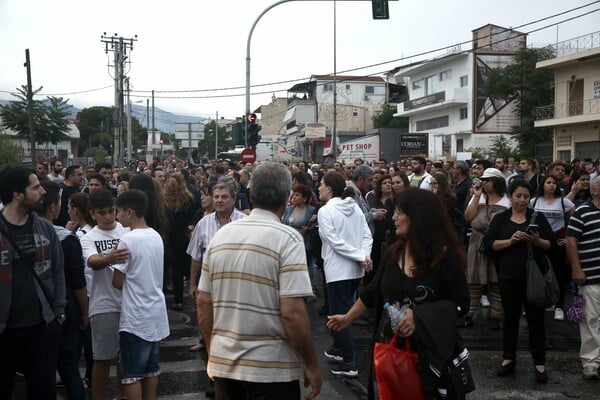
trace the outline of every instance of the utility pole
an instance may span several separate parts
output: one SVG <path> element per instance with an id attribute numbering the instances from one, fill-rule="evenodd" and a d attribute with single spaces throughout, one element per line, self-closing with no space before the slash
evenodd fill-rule
<path id="1" fill-rule="evenodd" d="M 30 147 L 31 160 L 34 168 L 37 160 L 36 151 L 36 141 L 34 125 L 33 116 L 33 94 L 32 90 L 31 69 L 30 57 L 29 53 L 29 49 L 26 49 L 26 60 L 25 65 L 27 73 L 27 111 L 29 131 Z"/>
<path id="2" fill-rule="evenodd" d="M 114 55 L 114 70 L 115 92 L 115 107 L 116 111 L 113 141 L 113 152 L 112 156 L 114 165 L 121 165 L 124 163 L 123 156 L 124 109 L 124 95 L 125 63 L 127 59 L 127 50 L 133 50 L 133 41 L 137 41 L 137 35 L 134 35 L 134 38 L 128 38 L 118 37 L 116 33 L 112 36 L 106 36 L 106 31 L 101 37 L 101 42 L 105 44 L 105 52 L 113 51 Z"/>
<path id="3" fill-rule="evenodd" d="M 215 127 L 215 160 L 218 160 L 218 111 L 216 112 Z"/>
<path id="4" fill-rule="evenodd" d="M 127 111 L 127 161 L 129 161 L 123 165 L 129 165 L 127 163 L 132 160 L 132 119 L 131 115 L 132 111 L 132 106 L 130 96 L 130 91 L 129 78 L 126 78 L 127 86 L 127 102 L 128 106 Z"/>

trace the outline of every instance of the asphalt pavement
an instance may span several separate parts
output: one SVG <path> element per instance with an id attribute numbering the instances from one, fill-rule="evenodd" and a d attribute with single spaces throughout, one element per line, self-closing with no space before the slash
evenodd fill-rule
<path id="1" fill-rule="evenodd" d="M 475 326 L 468 328 L 462 328 L 461 333 L 470 352 L 470 362 L 477 389 L 466 397 L 470 400 L 488 399 L 541 400 L 567 399 L 600 400 L 600 381 L 587 381 L 582 378 L 582 368 L 578 357 L 579 341 L 578 328 L 570 326 L 564 321 L 554 321 L 552 311 L 546 312 L 547 330 L 547 367 L 550 381 L 546 384 L 538 384 L 535 380 L 533 364 L 527 349 L 527 323 L 522 317 L 519 341 L 519 348 L 516 375 L 499 379 L 495 374 L 501 360 L 501 331 L 490 329 L 487 318 L 488 309 L 483 308 L 475 317 Z M 158 399 L 206 399 L 205 391 L 208 387 L 204 363 L 200 354 L 189 350 L 196 342 L 197 329 L 194 303 L 186 297 L 183 311 L 168 311 L 171 325 L 171 336 L 161 344 L 161 365 L 162 373 L 159 380 Z M 330 373 L 332 365 L 322 353 L 331 346 L 331 339 L 325 325 L 326 318 L 317 314 L 323 300 L 320 294 L 315 302 L 307 303 L 317 355 L 324 380 L 320 398 L 335 400 L 366 399 L 369 374 L 371 338 L 373 334 L 373 326 L 354 325 L 353 329 L 357 348 L 357 364 L 360 372 L 357 378 L 338 377 Z M 25 390 L 22 378 L 18 378 L 13 399 L 26 399 Z M 111 383 L 107 399 L 114 399 L 114 367 L 111 371 Z M 67 399 L 63 389 L 59 389 L 59 400 Z M 172 304 L 172 295 L 167 295 L 167 303 Z"/>

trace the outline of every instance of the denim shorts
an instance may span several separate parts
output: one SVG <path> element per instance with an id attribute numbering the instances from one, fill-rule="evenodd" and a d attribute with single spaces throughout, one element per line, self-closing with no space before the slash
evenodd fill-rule
<path id="1" fill-rule="evenodd" d="M 146 378 L 157 376 L 160 374 L 159 359 L 160 359 L 159 342 L 149 342 L 144 340 L 133 334 L 123 331 L 119 333 L 120 341 L 120 360 L 121 384 L 131 384 Z"/>

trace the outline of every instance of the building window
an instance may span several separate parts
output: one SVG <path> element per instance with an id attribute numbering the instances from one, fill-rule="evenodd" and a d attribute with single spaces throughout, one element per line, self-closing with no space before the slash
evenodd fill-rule
<path id="1" fill-rule="evenodd" d="M 464 107 L 466 108 L 460 108 L 459 113 L 460 111 L 460 119 L 463 120 L 468 118 L 468 108 Z"/>
<path id="2" fill-rule="evenodd" d="M 375 90 L 374 91 L 374 86 L 365 86 L 365 94 L 374 94 Z"/>
<path id="3" fill-rule="evenodd" d="M 449 69 L 439 73 L 439 81 L 443 81 L 451 79 L 452 75 L 451 70 Z"/>
<path id="4" fill-rule="evenodd" d="M 425 96 L 430 95 L 436 92 L 436 75 L 431 75 L 433 76 L 426 77 L 425 80 Z"/>
<path id="5" fill-rule="evenodd" d="M 324 83 L 323 90 L 326 91 L 333 91 L 333 84 L 329 83 L 325 84 Z"/>
<path id="6" fill-rule="evenodd" d="M 419 79 L 412 82 L 412 89 L 415 90 L 421 89 L 423 84 L 423 80 L 421 79 Z"/>
<path id="7" fill-rule="evenodd" d="M 346 90 L 350 90 L 350 85 L 348 84 L 345 85 Z"/>
<path id="8" fill-rule="evenodd" d="M 358 112 L 357 110 L 353 110 L 352 115 L 354 117 L 358 117 Z"/>
<path id="9" fill-rule="evenodd" d="M 456 144 L 456 151 L 459 152 L 464 152 L 464 139 L 457 139 Z"/>
<path id="10" fill-rule="evenodd" d="M 464 87 L 468 86 L 468 75 L 465 75 L 460 77 L 460 87 Z"/>
<path id="11" fill-rule="evenodd" d="M 446 116 L 439 117 L 420 121 L 416 121 L 417 131 L 430 130 L 449 126 L 449 118 L 446 114 Z"/>

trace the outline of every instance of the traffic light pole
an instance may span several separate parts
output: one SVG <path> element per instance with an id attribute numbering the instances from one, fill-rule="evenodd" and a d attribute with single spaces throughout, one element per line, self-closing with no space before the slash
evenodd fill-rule
<path id="1" fill-rule="evenodd" d="M 263 10 L 255 20 L 248 34 L 246 54 L 246 80 L 245 113 L 244 129 L 245 147 L 248 148 L 248 143 L 247 139 L 248 133 L 248 125 L 247 116 L 251 113 L 250 108 L 250 67 L 251 61 L 250 52 L 251 40 L 254 29 L 261 18 L 269 11 L 278 5 L 294 1 L 361 1 L 363 2 L 368 1 L 372 2 L 375 0 L 280 0 Z M 334 149 L 334 157 L 335 155 L 335 147 Z M 388 0 L 391 1 L 398 1 L 396 0 Z"/>

